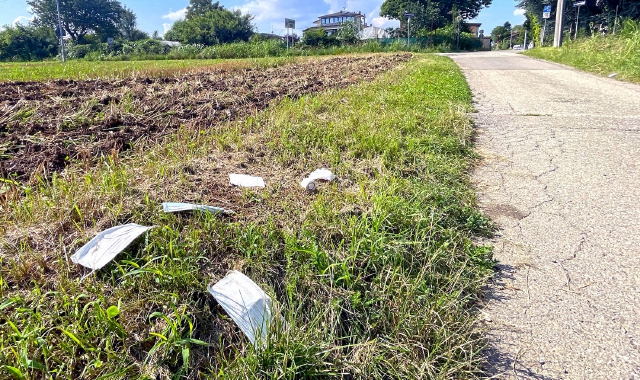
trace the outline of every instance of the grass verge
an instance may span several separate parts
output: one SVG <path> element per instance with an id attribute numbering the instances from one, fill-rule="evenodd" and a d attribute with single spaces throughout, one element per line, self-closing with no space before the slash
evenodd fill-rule
<path id="1" fill-rule="evenodd" d="M 539 48 L 528 51 L 524 53 L 532 57 L 553 61 L 575 67 L 579 69 L 603 75 L 609 75 L 616 72 L 616 78 L 633 82 L 640 83 L 640 26 L 640 22 L 625 21 L 621 32 L 617 35 L 604 37 L 599 35 L 589 38 L 566 42 L 560 49 L 554 48 Z"/>
<path id="2" fill-rule="evenodd" d="M 475 334 L 473 309 L 492 266 L 489 248 L 474 246 L 472 236 L 488 232 L 488 221 L 479 214 L 467 174 L 474 156 L 471 145 L 472 125 L 465 113 L 470 110 L 470 92 L 456 65 L 445 57 L 419 56 L 410 63 L 367 84 L 284 102 L 248 119 L 209 129 L 183 129 L 153 145 L 143 143 L 125 157 L 107 156 L 94 166 L 77 163 L 61 174 L 28 188 L 5 187 L 0 215 L 2 253 L 0 257 L 0 374 L 20 378 L 335 378 L 471 378 L 479 376 L 483 340 Z M 206 291 L 207 284 L 221 279 L 230 268 L 243 271 L 273 297 L 280 314 L 264 349 L 254 349 Z M 67 260 L 74 251 L 100 230 L 126 221 L 159 226 L 100 271 L 80 282 L 84 271 Z M 238 213 L 230 219 L 207 215 L 167 215 L 160 212 L 161 201 L 193 201 L 229 207 Z M 339 179 L 309 194 L 297 184 L 311 170 L 323 166 L 332 169 Z M 266 190 L 240 190 L 226 185 L 229 171 L 265 176 Z"/>

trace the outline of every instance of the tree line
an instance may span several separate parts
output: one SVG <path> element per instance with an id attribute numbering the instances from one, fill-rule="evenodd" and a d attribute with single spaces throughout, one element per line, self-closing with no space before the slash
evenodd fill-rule
<path id="1" fill-rule="evenodd" d="M 573 2 L 567 0 L 564 4 L 563 21 L 565 37 L 573 39 L 598 34 L 612 34 L 615 28 L 620 31 L 621 19 L 640 20 L 640 0 L 586 0 L 585 5 L 580 7 L 580 13 L 578 18 L 578 8 L 574 6 Z M 524 10 L 526 19 L 522 25 L 511 26 L 509 22 L 494 28 L 491 33 L 495 49 L 509 49 L 514 45 L 523 44 L 526 30 L 528 37 L 528 41 L 533 41 L 535 45 L 539 45 L 544 40 L 544 44 L 550 45 L 553 39 L 553 33 L 555 25 L 557 2 L 548 0 L 517 0 L 517 7 Z M 552 10 L 546 25 L 546 32 L 544 28 L 543 8 L 547 5 L 551 5 Z"/>
<path id="2" fill-rule="evenodd" d="M 57 56 L 60 45 L 58 36 L 63 35 L 71 51 L 86 52 L 92 46 L 104 45 L 108 38 L 114 38 L 116 46 L 121 47 L 128 43 L 143 41 L 132 48 L 130 43 L 128 50 L 148 46 L 160 51 L 160 43 L 143 42 L 149 40 L 162 40 L 157 31 L 151 35 L 139 29 L 136 14 L 118 0 L 60 0 L 61 30 L 58 30 L 58 16 L 56 0 L 27 0 L 34 18 L 28 25 L 5 26 L 0 33 L 0 60 L 6 61 L 10 60 L 33 61 Z M 250 40 L 254 34 L 253 16 L 225 8 L 219 1 L 206 0 L 190 0 L 184 19 L 176 21 L 164 36 L 166 40 L 201 46 L 209 46 Z M 406 22 L 405 12 L 414 13 L 412 21 L 412 36 L 423 37 L 430 35 L 433 39 L 435 30 L 440 30 L 439 35 L 452 40 L 456 32 L 458 41 L 464 29 L 464 21 L 477 16 L 481 9 L 490 5 L 491 0 L 386 0 L 381 6 L 381 15 Z M 305 46 L 317 46 L 324 47 L 357 43 L 358 27 L 347 22 L 336 36 L 328 36 L 321 30 L 313 30 L 305 34 L 302 41 Z M 390 30 L 394 37 L 404 37 L 405 28 Z M 292 40 L 298 40 L 298 36 L 292 36 Z"/>
<path id="3" fill-rule="evenodd" d="M 0 33 L 0 60 L 11 60 L 32 61 L 56 56 L 59 49 L 59 35 L 62 34 L 70 45 L 94 45 L 106 42 L 108 38 L 112 38 L 119 44 L 151 39 L 162 40 L 157 31 L 150 35 L 138 28 L 137 18 L 133 11 L 116 0 L 60 0 L 60 14 L 62 32 L 58 30 L 58 16 L 56 0 L 27 0 L 34 18 L 28 25 L 5 26 Z M 165 39 L 190 44 L 212 45 L 231 42 L 248 41 L 254 32 L 251 15 L 244 15 L 239 11 L 232 11 L 211 0 L 191 0 L 187 10 L 185 19 L 177 21 L 165 35 Z"/>

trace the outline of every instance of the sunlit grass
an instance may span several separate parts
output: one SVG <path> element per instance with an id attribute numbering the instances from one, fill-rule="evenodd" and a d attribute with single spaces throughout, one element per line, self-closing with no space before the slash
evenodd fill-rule
<path id="1" fill-rule="evenodd" d="M 580 69 L 602 75 L 616 74 L 616 79 L 626 80 L 640 83 L 640 22 L 625 21 L 622 31 L 617 35 L 604 37 L 599 35 L 575 41 L 568 41 L 561 49 L 551 48 L 533 49 L 524 53 L 530 56 L 566 64 Z"/>
<path id="2" fill-rule="evenodd" d="M 214 69 L 230 70 L 231 69 L 253 67 L 267 67 L 281 64 L 304 58 L 284 57 L 278 58 L 241 59 L 227 60 L 218 59 L 214 60 L 161 60 L 139 61 L 88 61 L 74 60 L 64 63 L 56 61 L 11 63 L 0 63 L 0 81 L 36 81 L 62 79 L 84 80 L 89 79 L 98 79 L 111 80 L 126 77 L 163 76 L 190 73 L 196 73 L 203 70 Z"/>
<path id="3" fill-rule="evenodd" d="M 372 82 L 337 91 L 286 101 L 249 119 L 200 130 L 186 127 L 155 144 L 142 142 L 124 156 L 108 156 L 97 162 L 75 162 L 65 173 L 26 185 L 4 180 L 0 206 L 0 377 L 77 379 L 82 378 L 284 378 L 445 379 L 480 377 L 482 341 L 475 328 L 473 309 L 492 266 L 489 249 L 472 244 L 471 237 L 489 232 L 489 222 L 478 212 L 468 175 L 474 155 L 472 145 L 473 127 L 467 116 L 472 96 L 457 66 L 445 57 L 419 56 L 407 65 Z M 279 315 L 265 349 L 254 349 L 206 291 L 207 284 L 222 278 L 229 269 L 241 270 L 273 297 Z M 127 222 L 158 226 L 101 270 L 80 282 L 84 271 L 67 258 L 101 229 Z M 229 219 L 206 214 L 166 215 L 159 210 L 162 201 L 194 201 L 233 208 L 237 214 Z M 240 170 L 265 177 L 267 189 L 241 191 L 228 187 L 228 173 Z M 318 166 L 332 169 L 338 179 L 310 194 L 297 183 Z"/>

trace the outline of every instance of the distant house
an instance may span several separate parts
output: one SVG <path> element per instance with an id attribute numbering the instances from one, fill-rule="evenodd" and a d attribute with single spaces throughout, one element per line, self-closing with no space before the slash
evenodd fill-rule
<path id="1" fill-rule="evenodd" d="M 365 15 L 360 12 L 351 12 L 343 10 L 339 12 L 320 16 L 317 21 L 314 22 L 315 25 L 302 31 L 304 33 L 310 30 L 322 29 L 326 31 L 328 35 L 332 35 L 338 31 L 343 23 L 351 21 L 351 22 L 355 22 L 358 27 L 358 31 L 361 31 L 369 26 L 366 23 Z"/>
<path id="2" fill-rule="evenodd" d="M 479 37 L 479 31 L 482 24 L 480 23 L 465 23 L 465 24 L 469 29 L 470 31 L 476 38 Z"/>

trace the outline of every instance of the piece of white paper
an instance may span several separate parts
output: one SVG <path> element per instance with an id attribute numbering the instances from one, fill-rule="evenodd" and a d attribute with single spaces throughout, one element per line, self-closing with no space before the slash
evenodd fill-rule
<path id="1" fill-rule="evenodd" d="M 154 227 L 149 227 L 143 226 L 133 223 L 110 228 L 100 233 L 77 251 L 71 258 L 72 262 L 82 265 L 95 271 L 103 267 L 141 235 Z"/>
<path id="2" fill-rule="evenodd" d="M 335 175 L 329 170 L 325 168 L 321 168 L 314 171 L 310 174 L 308 178 L 312 180 L 322 180 L 331 181 L 335 179 Z"/>
<path id="3" fill-rule="evenodd" d="M 230 174 L 230 183 L 237 186 L 244 187 L 265 187 L 265 183 L 262 177 L 257 177 L 241 174 Z"/>
<path id="4" fill-rule="evenodd" d="M 330 181 L 335 180 L 335 175 L 329 170 L 325 168 L 321 168 L 314 171 L 306 178 L 301 181 L 300 185 L 304 188 L 311 191 L 315 190 L 317 186 L 316 185 L 315 181 L 319 180 Z"/>
<path id="5" fill-rule="evenodd" d="M 256 336 L 260 337 L 260 342 L 266 343 L 269 325 L 272 317 L 271 303 L 271 299 L 261 288 L 245 275 L 238 271 L 233 271 L 212 286 L 207 287 L 209 291 L 232 319 L 240 328 L 253 345 L 256 343 Z"/>
<path id="6" fill-rule="evenodd" d="M 205 205 L 199 205 L 187 203 L 178 203 L 166 202 L 162 204 L 164 213 L 169 213 L 187 211 L 207 211 L 212 213 L 216 213 L 233 214 L 233 211 L 218 207 L 211 206 Z"/>

